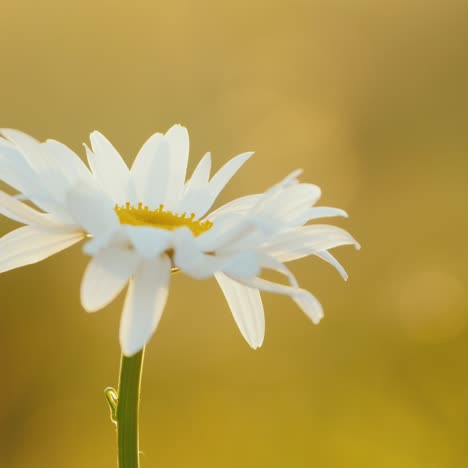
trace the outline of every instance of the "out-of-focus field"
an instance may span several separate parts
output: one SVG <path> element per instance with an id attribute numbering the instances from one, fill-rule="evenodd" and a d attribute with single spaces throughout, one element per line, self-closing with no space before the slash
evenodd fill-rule
<path id="1" fill-rule="evenodd" d="M 237 153 L 253 149 L 256 154 L 230 184 L 219 202 L 264 189 L 297 167 L 305 168 L 303 179 L 323 187 L 323 205 L 343 207 L 351 219 L 335 221 L 353 233 L 363 246 L 359 253 L 348 247 L 335 251 L 351 276 L 344 284 L 336 272 L 316 258 L 292 265 L 302 285 L 320 297 L 327 315 L 320 326 L 313 326 L 289 299 L 264 294 L 268 330 L 263 348 L 253 352 L 241 338 L 215 281 L 197 282 L 181 275 L 174 276 L 168 307 L 146 354 L 141 421 L 142 467 L 435 468 L 460 468 L 468 466 L 468 295 L 467 291 L 468 235 L 468 3 L 464 1 L 341 0 L 216 2 L 212 1 L 12 1 L 0 0 L 0 126 L 19 128 L 40 138 L 56 138 L 83 154 L 81 144 L 95 128 L 104 132 L 130 163 L 142 142 L 154 131 L 164 131 L 177 121 L 189 127 L 191 138 L 190 171 L 205 151 L 212 150 L 215 168 Z M 79 304 L 79 283 L 87 260 L 79 246 L 39 264 L 1 275 L 0 467 L 9 468 L 115 467 L 115 438 L 102 390 L 116 383 L 119 363 L 118 326 L 122 299 L 96 315 L 87 315 Z M 1 235 L 11 229 L 15 223 L 0 219 Z"/>

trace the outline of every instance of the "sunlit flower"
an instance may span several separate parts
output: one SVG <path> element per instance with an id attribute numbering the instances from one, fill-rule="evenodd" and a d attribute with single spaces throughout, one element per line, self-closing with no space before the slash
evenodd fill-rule
<path id="1" fill-rule="evenodd" d="M 167 301 L 171 272 L 178 270 L 196 279 L 215 277 L 224 294 L 241 333 L 252 348 L 261 347 L 264 337 L 265 323 L 260 291 L 289 295 L 315 324 L 323 317 L 322 307 L 313 295 L 300 287 L 285 263 L 306 256 L 315 255 L 330 263 L 346 278 L 345 270 L 327 250 L 337 246 L 357 243 L 345 230 L 329 225 L 305 224 L 320 217 L 346 216 L 345 211 L 335 208 L 313 206 L 321 196 L 318 186 L 298 182 L 299 171 L 294 172 L 265 192 L 239 198 L 213 211 L 209 211 L 221 191 L 241 166 L 251 157 L 252 153 L 245 153 L 231 159 L 210 179 L 211 157 L 209 152 L 200 161 L 189 180 L 185 181 L 189 150 L 188 132 L 183 126 L 175 125 L 165 134 L 156 133 L 145 142 L 129 169 L 112 144 L 98 131 L 90 135 L 91 148 L 86 147 L 89 169 L 73 151 L 53 139 L 42 143 L 16 130 L 2 130 L 0 141 L 0 179 L 16 191 L 16 196 L 0 191 L 0 213 L 24 225 L 0 238 L 0 272 L 38 262 L 84 239 L 84 252 L 92 257 L 82 279 L 81 300 L 83 307 L 91 313 L 106 306 L 128 285 L 120 327 L 120 342 L 124 355 L 131 355 L 142 349 L 154 333 Z M 261 278 L 260 274 L 265 268 L 284 274 L 287 284 L 278 284 Z"/>

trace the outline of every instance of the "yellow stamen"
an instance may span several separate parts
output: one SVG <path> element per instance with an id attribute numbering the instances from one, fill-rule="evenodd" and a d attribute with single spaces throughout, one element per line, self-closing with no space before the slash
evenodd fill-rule
<path id="1" fill-rule="evenodd" d="M 121 224 L 126 224 L 138 226 L 150 226 L 164 229 L 171 230 L 184 226 L 188 227 L 196 237 L 209 230 L 214 224 L 210 221 L 204 221 L 196 220 L 194 212 L 189 216 L 185 213 L 181 214 L 176 214 L 168 210 L 165 210 L 162 204 L 156 210 L 151 210 L 140 202 L 136 207 L 129 202 L 122 206 L 116 205 L 114 209 L 119 218 Z"/>

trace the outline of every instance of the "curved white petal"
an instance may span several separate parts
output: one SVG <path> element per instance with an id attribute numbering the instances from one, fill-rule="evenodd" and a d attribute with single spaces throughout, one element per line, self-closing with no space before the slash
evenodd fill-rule
<path id="1" fill-rule="evenodd" d="M 106 194 L 90 185 L 84 184 L 78 184 L 69 191 L 67 195 L 66 204 L 70 214 L 76 222 L 88 232 L 94 235 L 106 234 L 114 231 L 120 226 L 118 217 L 114 210 L 114 203 Z"/>
<path id="2" fill-rule="evenodd" d="M 348 218 L 348 214 L 343 210 L 338 208 L 328 207 L 312 207 L 305 213 L 303 223 L 316 219 L 320 218 L 331 217 L 343 217 Z"/>
<path id="3" fill-rule="evenodd" d="M 110 142 L 99 131 L 94 131 L 90 136 L 92 150 L 92 154 L 87 147 L 88 160 L 93 173 L 101 184 L 103 189 L 112 199 L 115 203 L 122 204 L 127 202 L 129 197 L 129 170 L 119 153 Z"/>
<path id="4" fill-rule="evenodd" d="M 292 272 L 288 269 L 286 265 L 285 265 L 276 258 L 264 253 L 259 253 L 258 256 L 259 262 L 262 268 L 267 268 L 282 274 L 287 277 L 289 282 L 292 287 L 298 289 L 299 286 L 295 277 Z"/>
<path id="5" fill-rule="evenodd" d="M 64 174 L 64 169 L 61 163 L 54 158 L 49 156 L 40 142 L 32 137 L 20 131 L 11 129 L 2 129 L 1 133 L 18 147 L 30 165 L 43 182 L 42 187 L 44 191 L 52 195 L 56 201 L 62 201 L 68 184 Z"/>
<path id="6" fill-rule="evenodd" d="M 265 329 L 265 320 L 263 306 L 259 290 L 245 286 L 233 280 L 227 276 L 221 273 L 217 273 L 215 277 L 230 307 L 232 313 L 241 333 L 249 345 L 255 350 L 262 345 L 264 339 Z"/>
<path id="7" fill-rule="evenodd" d="M 50 139 L 41 145 L 48 157 L 53 158 L 61 168 L 63 174 L 67 181 L 69 186 L 76 184 L 80 180 L 84 182 L 90 183 L 92 176 L 90 172 L 82 160 L 78 156 L 77 154 L 65 145 L 55 140 Z"/>
<path id="8" fill-rule="evenodd" d="M 81 285 L 81 302 L 85 310 L 89 312 L 94 312 L 104 307 L 114 300 L 116 296 L 120 293 L 127 283 L 130 277 L 135 271 L 139 263 L 139 259 L 135 252 L 130 250 L 125 250 L 111 247 L 103 250 L 96 256 L 92 258 L 87 267 L 84 274 Z"/>
<path id="9" fill-rule="evenodd" d="M 265 280 L 261 278 L 247 279 L 233 277 L 233 279 L 238 281 L 247 286 L 268 292 L 287 295 L 291 297 L 294 301 L 313 322 L 317 324 L 323 317 L 323 309 L 319 301 L 309 292 L 305 290 L 275 283 Z"/>
<path id="10" fill-rule="evenodd" d="M 177 124 L 170 128 L 164 137 L 169 149 L 169 167 L 167 185 L 164 201 L 163 202 L 168 209 L 173 209 L 176 204 L 180 201 L 183 196 L 189 152 L 189 136 L 186 128 Z"/>
<path id="11" fill-rule="evenodd" d="M 0 273 L 20 267 L 38 262 L 52 255 L 65 249 L 81 240 L 84 236 L 83 232 L 66 230 L 56 230 L 52 231 L 30 226 L 23 226 L 7 234 L 0 239 Z"/>
<path id="12" fill-rule="evenodd" d="M 321 192 L 318 186 L 311 184 L 304 184 L 300 183 L 285 188 L 269 196 L 265 194 L 265 199 L 258 203 L 251 211 L 249 215 L 255 217 L 258 223 L 262 224 L 263 228 L 271 232 L 275 232 L 285 228 L 303 224 L 303 221 L 311 206 L 319 199 Z"/>
<path id="13" fill-rule="evenodd" d="M 130 356 L 141 350 L 152 336 L 158 324 L 166 303 L 168 295 L 171 264 L 169 257 L 166 256 L 142 263 L 130 281 L 129 288 L 125 300 L 120 329 L 120 341 L 123 355 Z"/>
<path id="14" fill-rule="evenodd" d="M 327 225 L 312 225 L 305 226 L 279 234 L 273 239 L 262 246 L 262 250 L 275 257 L 282 262 L 286 262 L 301 258 L 315 253 L 321 251 L 344 245 L 355 245 L 356 249 L 360 247 L 356 240 L 346 231 L 335 226 Z"/>
<path id="15" fill-rule="evenodd" d="M 13 144 L 0 137 L 0 180 L 17 190 L 23 193 L 30 199 L 32 193 L 39 193 L 43 191 L 42 182 L 20 150 Z"/>
<path id="16" fill-rule="evenodd" d="M 59 227 L 58 221 L 51 218 L 48 214 L 41 213 L 2 191 L 0 191 L 0 214 L 1 214 L 13 220 L 24 224 L 51 227 Z"/>
<path id="17" fill-rule="evenodd" d="M 206 218 L 214 221 L 216 219 L 220 216 L 228 214 L 244 214 L 250 211 L 259 201 L 264 194 L 255 194 L 238 198 L 224 205 L 212 212 L 207 215 Z"/>
<path id="18" fill-rule="evenodd" d="M 348 279 L 348 275 L 345 269 L 332 254 L 331 255 L 327 250 L 319 252 L 313 254 L 322 259 L 333 266 L 346 282 Z"/>

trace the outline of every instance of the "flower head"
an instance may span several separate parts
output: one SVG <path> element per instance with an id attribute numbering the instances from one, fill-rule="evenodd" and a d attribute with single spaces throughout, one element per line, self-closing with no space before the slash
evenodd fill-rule
<path id="1" fill-rule="evenodd" d="M 90 170 L 73 151 L 53 139 L 42 143 L 18 131 L 4 129 L 0 141 L 0 179 L 18 192 L 18 197 L 0 191 L 0 214 L 25 225 L 0 238 L 0 272 L 38 262 L 84 239 L 84 252 L 91 256 L 82 281 L 81 300 L 83 307 L 91 313 L 106 306 L 128 285 L 120 327 L 120 341 L 124 355 L 131 355 L 142 349 L 154 333 L 167 301 L 171 272 L 174 268 L 196 279 L 215 278 L 222 290 L 242 334 L 252 348 L 262 346 L 265 326 L 260 290 L 287 295 L 316 323 L 323 317 L 322 307 L 312 294 L 301 288 L 285 263 L 313 254 L 333 265 L 346 280 L 345 270 L 327 250 L 345 244 L 359 245 L 345 230 L 334 226 L 308 223 L 321 217 L 346 216 L 345 212 L 337 208 L 315 207 L 321 193 L 317 186 L 298 182 L 300 171 L 296 171 L 263 193 L 242 197 L 210 212 L 217 197 L 239 168 L 251 157 L 252 153 L 245 153 L 232 158 L 210 179 L 211 156 L 208 152 L 199 162 L 190 179 L 186 182 L 189 142 L 187 130 L 176 124 L 165 134 L 156 133 L 147 140 L 129 168 L 109 141 L 99 131 L 91 134 L 91 148 L 85 146 Z M 284 274 L 287 284 L 279 284 L 260 278 L 264 268 Z"/>

